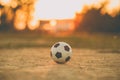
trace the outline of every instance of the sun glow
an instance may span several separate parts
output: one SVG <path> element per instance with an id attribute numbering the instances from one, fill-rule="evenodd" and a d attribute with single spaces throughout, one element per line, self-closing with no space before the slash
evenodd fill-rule
<path id="1" fill-rule="evenodd" d="M 40 1 L 36 2 L 35 7 L 35 13 L 38 18 L 43 20 L 44 18 L 44 20 L 53 19 L 73 19 L 75 16 L 75 12 L 82 9 L 82 8 L 81 4 L 80 6 L 77 4 L 81 2 L 78 0 L 75 1 L 71 0 L 38 0 Z"/>
<path id="2" fill-rule="evenodd" d="M 40 19 L 42 20 L 45 19 L 43 20 L 58 19 L 74 19 L 75 17 L 75 13 L 78 12 L 80 13 L 85 12 L 89 9 L 94 8 L 98 9 L 102 7 L 104 3 L 108 2 L 107 3 L 109 4 L 105 5 L 105 6 L 102 11 L 102 13 L 107 13 L 111 15 L 112 16 L 117 14 L 114 13 L 118 13 L 120 10 L 120 0 L 38 0 L 35 5 L 35 16 Z M 88 6 L 88 9 L 84 10 L 86 9 L 82 9 L 86 6 Z"/>
<path id="3" fill-rule="evenodd" d="M 8 21 L 12 19 L 13 16 L 14 18 L 14 23 L 15 29 L 20 30 L 24 30 L 26 28 L 33 30 L 43 27 L 44 30 L 50 30 L 54 31 L 64 30 L 68 29 L 68 30 L 73 31 L 77 28 L 76 27 L 75 25 L 79 24 L 81 22 L 84 15 L 89 10 L 93 8 L 97 9 L 101 9 L 101 13 L 104 14 L 108 14 L 114 17 L 119 13 L 120 13 L 120 0 L 30 0 L 30 4 L 28 6 L 28 0 L 20 0 L 22 2 L 20 3 L 19 4 L 19 0 L 4 0 L 0 0 L 0 5 L 5 6 L 5 8 L 6 8 L 10 9 L 5 12 L 8 13 L 9 13 Z M 21 5 L 21 7 L 15 11 L 15 18 L 14 15 L 11 8 L 15 9 L 18 5 Z M 40 21 L 49 21 L 49 23 L 47 23 L 41 26 L 40 23 Z M 0 12 L 0 16 L 2 15 L 3 9 L 1 9 Z M 82 14 L 80 15 L 76 16 L 78 15 L 76 14 Z M 1 19 L 0 22 L 1 24 Z M 8 8 L 9 6 L 10 8 Z M 62 25 L 62 29 L 61 27 Z M 68 25 L 70 26 L 67 26 Z"/>
<path id="4" fill-rule="evenodd" d="M 55 26 L 57 23 L 57 21 L 55 20 L 51 20 L 50 23 L 51 26 Z"/>

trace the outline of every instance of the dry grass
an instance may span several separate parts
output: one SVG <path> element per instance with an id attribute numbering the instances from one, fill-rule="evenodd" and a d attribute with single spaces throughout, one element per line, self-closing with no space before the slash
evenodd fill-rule
<path id="1" fill-rule="evenodd" d="M 47 34 L 42 35 L 39 33 L 0 33 L 0 46 L 1 50 L 3 48 L 23 48 L 40 47 L 51 47 L 51 45 L 52 45 L 56 42 L 60 41 L 64 41 L 68 43 L 73 47 L 75 48 L 92 49 L 108 49 L 119 50 L 120 48 L 120 35 L 118 34 L 100 34 L 96 33 L 92 34 L 82 33 L 73 34 L 69 36 L 64 36 L 66 37 L 61 36 L 57 37 L 59 36 L 47 35 Z"/>
<path id="2" fill-rule="evenodd" d="M 0 80 L 119 80 L 120 78 L 120 54 L 118 53 L 101 53 L 97 50 L 83 49 L 79 49 L 73 48 L 73 53 L 72 58 L 68 63 L 64 64 L 58 64 L 54 62 L 53 61 L 50 57 L 50 53 L 49 55 L 50 49 L 48 48 L 21 48 L 15 49 L 11 48 L 13 49 L 0 49 Z"/>

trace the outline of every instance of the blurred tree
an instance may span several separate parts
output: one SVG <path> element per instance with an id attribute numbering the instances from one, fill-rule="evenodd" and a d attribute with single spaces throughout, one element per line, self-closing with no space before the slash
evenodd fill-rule
<path id="1" fill-rule="evenodd" d="M 14 20 L 16 16 L 15 15 L 16 11 L 20 9 L 21 7 L 26 6 L 27 7 L 27 11 L 26 11 L 28 15 L 29 18 L 30 14 L 30 10 L 33 10 L 29 8 L 32 4 L 33 5 L 36 0 L 9 0 L 12 1 L 17 4 L 16 5 L 15 7 L 13 3 L 12 5 L 12 2 L 7 4 L 0 3 L 0 9 L 2 13 L 0 16 L 1 23 L 0 24 L 0 31 L 15 31 L 14 26 Z M 11 11 L 12 16 L 13 15 L 11 20 L 7 21 L 7 18 L 11 15 L 8 15 L 8 11 Z"/>
<path id="2" fill-rule="evenodd" d="M 1 22 L 0 27 L 0 31 L 5 31 L 6 29 L 6 31 L 10 28 L 7 26 L 11 26 L 7 23 L 7 15 L 5 9 L 6 8 L 2 5 L 0 5 L 0 9 L 2 10 L 2 13 L 0 17 Z"/>
<path id="3" fill-rule="evenodd" d="M 81 23 L 79 25 L 78 29 L 76 30 L 81 31 L 96 32 L 120 32 L 120 14 L 119 14 L 115 17 L 111 17 L 111 16 L 107 14 L 103 15 L 100 13 L 101 9 L 97 10 L 96 9 L 92 9 L 90 10 L 85 14 L 83 19 Z"/>

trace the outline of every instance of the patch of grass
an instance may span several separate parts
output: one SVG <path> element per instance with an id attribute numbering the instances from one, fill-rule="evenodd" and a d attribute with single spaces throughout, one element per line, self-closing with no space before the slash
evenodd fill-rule
<path id="1" fill-rule="evenodd" d="M 120 49 L 120 39 L 119 35 L 107 34 L 96 34 L 98 33 L 92 34 L 87 34 L 81 33 L 73 34 L 69 36 L 64 36 L 64 37 L 59 36 L 55 36 L 43 34 L 35 33 L 18 33 L 20 34 L 16 33 L 0 33 L 0 48 L 20 48 L 29 47 L 27 48 L 32 47 L 50 47 L 55 43 L 59 41 L 64 41 L 68 43 L 74 48 L 82 48 L 97 49 Z"/>

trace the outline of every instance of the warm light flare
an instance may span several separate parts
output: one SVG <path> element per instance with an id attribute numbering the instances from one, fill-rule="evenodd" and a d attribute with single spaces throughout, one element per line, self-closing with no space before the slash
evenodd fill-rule
<path id="1" fill-rule="evenodd" d="M 18 5 L 16 0 L 12 0 L 11 3 L 10 3 L 12 8 L 16 8 Z"/>
<path id="2" fill-rule="evenodd" d="M 27 15 L 27 14 L 24 10 L 20 9 L 18 10 L 17 10 L 15 15 L 16 15 L 14 22 L 15 29 L 20 30 L 24 30 L 26 27 Z"/>
<path id="3" fill-rule="evenodd" d="M 29 21 L 28 23 L 28 27 L 30 30 L 34 30 L 38 28 L 39 26 L 40 25 L 38 20 L 32 19 L 34 20 Z"/>
<path id="4" fill-rule="evenodd" d="M 0 9 L 0 19 L 2 15 L 2 9 Z M 1 18 L 0 20 L 0 25 L 1 23 Z"/>
<path id="5" fill-rule="evenodd" d="M 13 12 L 10 8 L 6 8 L 6 10 L 5 10 L 7 14 L 7 19 L 6 17 L 7 22 L 10 22 L 13 18 L 14 14 L 13 16 Z"/>
<path id="6" fill-rule="evenodd" d="M 107 13 L 113 17 L 115 17 L 119 12 L 120 14 L 120 0 L 108 0 L 108 2 L 102 10 L 101 13 L 103 14 Z"/>
<path id="7" fill-rule="evenodd" d="M 57 21 L 55 20 L 51 20 L 50 23 L 51 26 L 55 26 L 57 23 Z"/>
<path id="8" fill-rule="evenodd" d="M 16 0 L 0 0 L 0 4 L 4 6 L 9 6 L 13 8 L 17 7 L 18 5 Z"/>
<path id="9" fill-rule="evenodd" d="M 0 3 L 3 5 L 9 5 L 11 0 L 0 0 Z"/>

